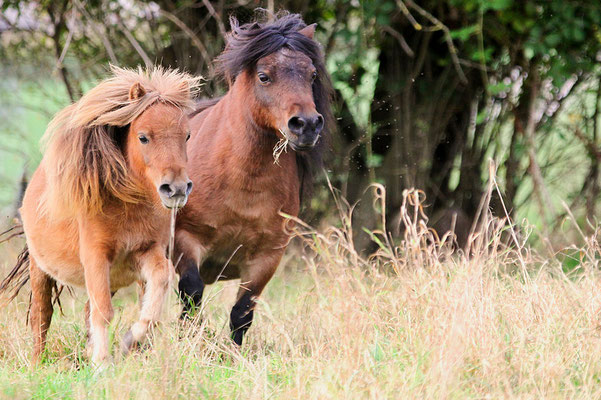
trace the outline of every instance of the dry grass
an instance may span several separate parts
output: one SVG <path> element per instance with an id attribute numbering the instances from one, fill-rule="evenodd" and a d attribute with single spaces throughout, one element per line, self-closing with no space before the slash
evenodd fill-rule
<path id="1" fill-rule="evenodd" d="M 407 192 L 403 222 L 405 229 L 404 241 L 395 244 L 380 232 L 372 232 L 382 246 L 377 254 L 367 259 L 356 253 L 351 243 L 352 233 L 348 227 L 350 209 L 339 199 L 340 225 L 319 232 L 303 224 L 296 228 L 305 245 L 302 260 L 292 250 L 268 288 L 241 353 L 229 343 L 227 318 L 235 292 L 235 282 L 208 288 L 202 324 L 181 325 L 176 321 L 178 306 L 173 296 L 165 320 L 151 340 L 153 347 L 116 361 L 107 371 L 96 373 L 85 360 L 82 311 L 85 295 L 63 296 L 64 316 L 57 312 L 49 336 L 47 361 L 39 368 L 30 370 L 31 337 L 25 325 L 26 295 L 20 297 L 0 313 L 0 396 L 14 398 L 48 397 L 85 398 L 175 398 L 193 396 L 211 398 L 601 398 L 601 334 L 598 327 L 601 298 L 597 235 L 587 238 L 585 247 L 572 249 L 577 267 L 567 275 L 559 256 L 540 257 L 521 244 L 526 239 L 506 223 L 488 216 L 485 198 L 479 229 L 473 234 L 469 255 L 451 250 L 449 237 L 439 238 L 427 229 L 421 210 L 419 192 Z M 117 314 L 112 327 L 115 337 L 121 336 L 136 317 L 133 292 L 116 296 Z M 5 272 L 10 266 L 12 247 L 5 246 Z M 376 187 L 376 205 L 382 207 L 382 188 Z"/>
<path id="2" fill-rule="evenodd" d="M 289 143 L 289 141 L 285 133 L 280 129 L 279 131 L 283 136 L 275 145 L 273 149 L 273 152 L 274 164 L 279 164 L 279 158 L 282 153 L 286 151 L 287 151 L 287 147 Z"/>

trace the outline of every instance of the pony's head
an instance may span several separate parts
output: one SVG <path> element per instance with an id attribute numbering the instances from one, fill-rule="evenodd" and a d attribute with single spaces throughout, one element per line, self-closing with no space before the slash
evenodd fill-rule
<path id="1" fill-rule="evenodd" d="M 168 209 L 184 207 L 192 188 L 192 182 L 188 177 L 186 170 L 187 155 L 186 150 L 186 143 L 190 135 L 190 130 L 187 116 L 181 108 L 169 103 L 157 101 L 135 118 L 129 126 L 125 147 L 126 159 L 130 170 L 140 182 L 148 182 L 152 188 L 156 190 L 163 205 Z M 134 101 L 146 95 L 146 91 L 140 83 L 136 83 L 131 87 L 129 99 Z"/>
<path id="2" fill-rule="evenodd" d="M 256 22 L 240 25 L 235 18 L 230 19 L 232 30 L 228 38 L 225 51 L 218 58 L 219 71 L 225 76 L 231 86 L 238 85 L 253 93 L 250 109 L 252 121 L 260 128 L 270 131 L 287 140 L 291 148 L 299 152 L 311 151 L 324 142 L 321 138 L 328 133 L 332 123 L 330 107 L 331 95 L 331 84 L 318 43 L 313 40 L 315 24 L 307 26 L 298 14 L 280 14 L 271 21 L 263 23 Z"/>
<path id="3" fill-rule="evenodd" d="M 168 208 L 182 207 L 185 203 L 192 187 L 186 172 L 186 143 L 189 133 L 187 113 L 192 105 L 192 95 L 199 85 L 199 79 L 179 72 L 158 67 L 144 71 L 129 70 L 112 67 L 113 76 L 105 80 L 87 93 L 77 102 L 59 112 L 50 124 L 44 137 L 47 148 L 43 163 L 47 175 L 48 185 L 47 197 L 43 203 L 46 210 L 59 215 L 71 215 L 82 212 L 99 214 L 108 201 L 119 201 L 127 203 L 149 202 L 160 204 Z"/>

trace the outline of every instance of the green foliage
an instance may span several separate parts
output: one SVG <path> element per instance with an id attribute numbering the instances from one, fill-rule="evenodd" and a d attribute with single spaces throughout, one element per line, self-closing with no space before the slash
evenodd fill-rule
<path id="1" fill-rule="evenodd" d="M 552 0 L 428 0 L 320 1 L 305 3 L 286 1 L 277 3 L 277 8 L 302 13 L 307 23 L 318 23 L 316 38 L 323 44 L 337 97 L 335 107 L 340 124 L 331 161 L 331 174 L 335 186 L 348 188 L 345 193 L 354 202 L 370 180 L 395 186 L 390 203 L 391 211 L 399 206 L 401 190 L 413 185 L 425 189 L 435 208 L 455 205 L 472 214 L 484 189 L 488 156 L 498 159 L 501 174 L 506 172 L 504 160 L 515 166 L 511 176 L 499 178 L 507 185 L 510 207 L 517 210 L 516 199 L 529 199 L 533 189 L 528 176 L 528 147 L 520 130 L 528 124 L 529 100 L 522 84 L 535 86 L 539 103 L 549 102 L 559 94 L 566 82 L 595 80 L 596 57 L 601 49 L 601 2 Z M 1 104 L 11 117 L 9 122 L 30 133 L 22 147 L 33 148 L 49 116 L 33 117 L 37 104 L 51 114 L 67 102 L 65 86 L 71 86 L 74 100 L 105 72 L 110 61 L 126 66 L 142 65 L 144 58 L 207 76 L 203 94 L 210 97 L 224 92 L 226 84 L 210 78 L 212 61 L 224 46 L 223 29 L 228 30 L 228 15 L 234 15 L 244 22 L 251 20 L 255 6 L 269 6 L 268 2 L 242 4 L 236 1 L 220 1 L 212 12 L 202 3 L 179 0 L 148 3 L 139 1 L 97 0 L 88 2 L 7 0 L 1 3 L 3 15 L 13 22 L 20 16 L 37 24 L 5 27 L 0 42 L 2 73 L 11 81 L 44 87 L 51 81 L 54 88 L 41 94 L 32 92 L 23 108 L 21 87 L 13 96 L 2 96 Z M 0 205 L 10 204 L 22 166 L 28 158 L 32 170 L 39 160 L 27 149 L 25 157 L 0 149 L 3 166 Z M 545 112 L 535 128 L 537 141 L 557 123 L 551 112 Z M 571 129 L 554 127 L 553 133 L 564 138 L 563 146 L 579 146 Z M 13 147 L 18 140 L 9 126 L 0 128 L 1 140 Z M 557 163 L 546 155 L 541 157 L 543 174 L 551 176 Z M 591 116 L 578 126 L 586 138 L 593 138 Z M 591 151 L 581 152 L 580 165 L 588 165 Z M 313 202 L 321 214 L 329 207 L 318 200 Z M 476 104 L 474 125 L 470 125 L 472 104 Z M 43 98 L 56 98 L 51 107 Z M 316 191 L 317 200 L 328 196 Z"/>
<path id="2" fill-rule="evenodd" d="M 370 123 L 371 105 L 373 101 L 378 75 L 379 64 L 378 59 L 379 54 L 378 50 L 373 47 L 362 52 L 362 55 L 345 53 L 341 52 L 331 56 L 328 60 L 328 69 L 332 75 L 334 87 L 337 89 L 349 108 L 356 124 L 363 129 L 367 129 Z"/>

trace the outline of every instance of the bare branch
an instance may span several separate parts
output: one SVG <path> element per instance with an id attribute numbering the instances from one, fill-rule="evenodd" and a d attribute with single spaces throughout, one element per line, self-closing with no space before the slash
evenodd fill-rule
<path id="1" fill-rule="evenodd" d="M 533 181 L 533 188 L 539 203 L 541 217 L 544 228 L 547 231 L 547 225 L 545 219 L 545 210 L 548 211 L 553 219 L 555 212 L 550 196 L 544 182 L 544 179 L 539 165 L 536 159 L 536 150 L 535 137 L 536 123 L 535 119 L 536 109 L 536 101 L 538 94 L 540 80 L 536 68 L 531 68 L 530 76 L 527 78 L 532 80 L 530 91 L 528 118 L 524 132 L 526 140 L 530 165 L 529 166 L 529 171 Z"/>
<path id="2" fill-rule="evenodd" d="M 400 32 L 396 31 L 396 30 L 389 26 L 381 26 L 383 31 L 388 33 L 396 39 L 400 46 L 405 52 L 409 57 L 413 58 L 415 54 L 406 41 Z"/>
<path id="3" fill-rule="evenodd" d="M 598 162 L 601 162 L 601 152 L 594 142 L 594 141 L 584 135 L 582 131 L 578 127 L 574 127 L 573 130 L 574 136 L 584 145 L 591 156 L 593 158 Z"/>
<path id="4" fill-rule="evenodd" d="M 449 50 L 454 67 L 462 83 L 467 83 L 467 79 L 462 69 L 457 55 L 457 51 L 451 37 L 449 28 L 434 16 L 413 2 L 413 0 L 405 0 L 408 6 L 412 8 L 428 20 L 434 25 L 431 29 L 436 30 L 442 30 L 443 32 L 445 41 Z M 413 17 L 409 18 L 410 13 L 407 7 L 402 0 L 397 0 L 398 5 L 413 25 L 416 30 L 421 30 L 425 29 L 421 25 L 417 23 Z"/>
<path id="5" fill-rule="evenodd" d="M 135 38 L 128 28 L 126 27 L 118 13 L 117 14 L 118 22 L 121 29 L 124 34 L 130 43 L 143 60 L 147 67 L 152 67 L 153 63 L 139 43 Z"/>
<path id="6" fill-rule="evenodd" d="M 468 60 L 467 59 L 459 58 L 459 63 L 464 66 L 487 72 L 492 72 L 493 70 L 485 65 Z"/>
<path id="7" fill-rule="evenodd" d="M 480 11 L 478 21 L 478 35 L 477 33 L 478 41 L 478 48 L 480 57 L 481 70 L 480 68 L 482 80 L 486 91 L 488 94 L 489 88 L 488 90 L 489 84 L 489 80 L 486 67 L 486 63 L 484 51 L 483 23 L 483 13 L 484 12 Z"/>
<path id="8" fill-rule="evenodd" d="M 402 0 L 397 0 L 397 4 L 405 16 L 410 22 L 413 26 L 415 30 L 421 31 L 423 29 L 422 25 L 418 23 L 412 15 L 409 10 L 403 2 Z"/>
<path id="9" fill-rule="evenodd" d="M 215 20 L 217 24 L 219 30 L 224 40 L 226 39 L 227 35 L 227 33 L 224 25 L 220 15 L 218 14 L 212 4 L 207 0 L 203 0 L 203 3 L 206 7 L 210 14 Z M 273 9 L 270 10 L 273 12 Z M 272 6 L 273 8 L 273 4 L 272 2 Z"/>
<path id="10" fill-rule="evenodd" d="M 173 14 L 165 10 L 161 9 L 160 14 L 168 19 L 181 29 L 191 40 L 193 45 L 198 48 L 204 60 L 207 65 L 211 65 L 211 58 L 208 52 L 205 47 L 202 43 L 190 28 L 182 21 Z"/>
<path id="11" fill-rule="evenodd" d="M 61 47 L 60 38 L 62 28 L 65 26 L 64 15 L 64 11 L 66 7 L 65 3 L 56 17 L 54 14 L 53 4 L 51 3 L 47 11 L 54 27 L 53 34 L 51 38 L 53 42 L 55 52 L 55 56 L 57 60 L 57 68 L 63 81 L 71 102 L 75 102 L 77 100 L 77 96 L 68 78 L 68 71 L 62 63 L 61 57 L 63 53 L 63 48 Z"/>
<path id="12" fill-rule="evenodd" d="M 105 30 L 105 32 L 101 32 L 96 21 L 92 17 L 87 11 L 83 5 L 80 0 L 74 0 L 75 4 L 82 13 L 88 20 L 90 23 L 89 25 L 101 40 L 110 59 L 113 64 L 118 64 L 117 58 Z M 103 28 L 105 26 L 100 24 Z"/>
<path id="13" fill-rule="evenodd" d="M 71 10 L 71 23 L 70 25 L 65 23 L 65 25 L 68 31 L 68 35 L 64 45 L 61 53 L 57 61 L 57 67 L 61 67 L 59 66 L 62 65 L 64 58 L 65 57 L 71 42 L 73 35 L 73 33 L 72 26 L 75 20 L 75 14 L 74 10 Z"/>

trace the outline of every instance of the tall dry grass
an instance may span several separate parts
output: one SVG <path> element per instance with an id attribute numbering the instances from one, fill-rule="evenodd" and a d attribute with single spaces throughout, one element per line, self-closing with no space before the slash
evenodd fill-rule
<path id="1" fill-rule="evenodd" d="M 0 396 L 20 398 L 43 397 L 98 398 L 179 398 L 191 396 L 218 398 L 601 398 L 601 361 L 599 245 L 599 231 L 583 238 L 583 245 L 569 248 L 571 271 L 566 272 L 566 256 L 559 254 L 541 255 L 527 247 L 527 230 L 491 216 L 487 206 L 495 188 L 494 179 L 482 203 L 479 222 L 465 251 L 455 251 L 451 235 L 440 237 L 428 228 L 420 191 L 406 191 L 402 212 L 403 239 L 395 242 L 381 230 L 371 232 L 380 249 L 369 258 L 358 253 L 352 243 L 352 208 L 338 197 L 339 223 L 319 231 L 299 221 L 293 229 L 301 239 L 303 250 L 290 251 L 260 302 L 259 309 L 241 351 L 229 343 L 227 318 L 236 290 L 235 282 L 208 287 L 201 321 L 184 324 L 177 321 L 178 306 L 173 298 L 164 323 L 158 327 L 145 351 L 136 352 L 101 373 L 92 370 L 84 358 L 83 294 L 63 298 L 64 316 L 57 312 L 50 330 L 47 362 L 35 369 L 30 369 L 31 335 L 24 322 L 27 298 L 24 294 L 0 313 Z M 116 296 L 117 313 L 112 328 L 116 341 L 136 317 L 133 292 Z M 383 210 L 385 198 L 382 186 L 374 186 L 374 206 Z M 5 245 L 4 270 L 8 270 L 12 256 Z"/>

